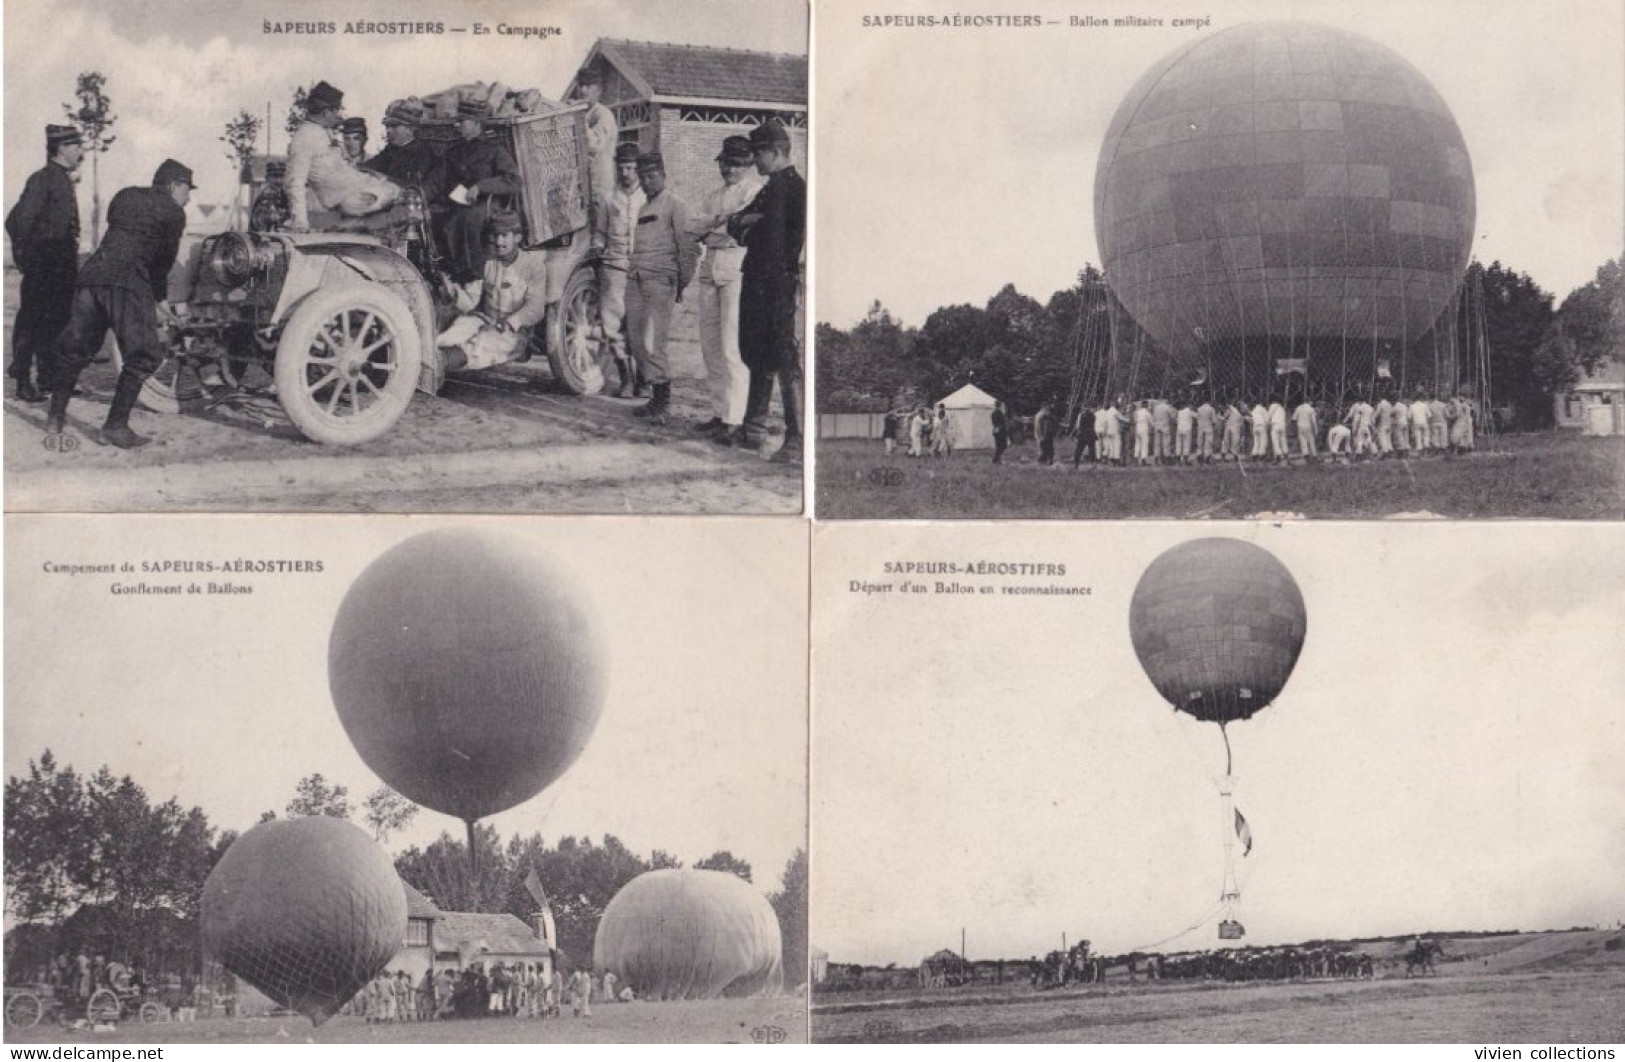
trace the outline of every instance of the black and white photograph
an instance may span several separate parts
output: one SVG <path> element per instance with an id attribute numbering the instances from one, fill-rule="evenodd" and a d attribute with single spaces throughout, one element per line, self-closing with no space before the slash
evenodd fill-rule
<path id="1" fill-rule="evenodd" d="M 5 568 L 5 1041 L 17 1045 L 240 1044 L 402 1045 L 664 1042 L 802 1042 L 806 1039 L 808 526 L 802 521 L 329 517 L 8 517 Z"/>
<path id="2" fill-rule="evenodd" d="M 1575 0 L 1552 10 L 1454 0 L 1345 4 L 1246 0 L 1206 9 L 1164 0 L 1129 6 L 1048 0 L 1008 12 L 965 12 L 922 1 L 875 5 L 831 0 L 818 4 L 818 275 L 815 300 L 816 508 L 819 518 L 1466 518 L 1621 519 L 1625 505 L 1625 13 L 1614 0 Z"/>
<path id="3" fill-rule="evenodd" d="M 814 737 L 811 1032 L 815 1042 L 1192 1044 L 1311 1043 L 1607 1045 L 1625 1040 L 1625 845 L 1619 684 L 1625 679 L 1625 571 L 1617 528 L 1590 524 L 1331 524 L 1251 522 L 1180 524 L 821 523 L 814 531 Z M 1521 1057 L 1607 1058 L 1603 1053 Z"/>
<path id="4" fill-rule="evenodd" d="M 790 514 L 802 511 L 803 246 L 806 223 L 809 10 L 805 0 L 475 2 L 262 0 L 228 6 L 204 0 L 73 0 L 5 7 L 5 481 L 8 511 L 257 511 Z"/>

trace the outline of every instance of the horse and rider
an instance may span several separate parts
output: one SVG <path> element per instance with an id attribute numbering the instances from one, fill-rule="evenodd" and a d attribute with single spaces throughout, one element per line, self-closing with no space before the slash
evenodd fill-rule
<path id="1" fill-rule="evenodd" d="M 1436 974 L 1435 961 L 1445 957 L 1444 948 L 1436 941 L 1416 937 L 1410 949 L 1401 956 L 1405 964 L 1407 977 L 1413 977 L 1419 973 L 1428 974 Z"/>

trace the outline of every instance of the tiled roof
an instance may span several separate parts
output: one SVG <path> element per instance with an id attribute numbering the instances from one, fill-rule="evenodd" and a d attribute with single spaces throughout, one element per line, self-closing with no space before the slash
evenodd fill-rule
<path id="1" fill-rule="evenodd" d="M 511 914 L 490 914 L 455 912 L 441 912 L 435 930 L 436 946 L 448 950 L 466 942 L 483 941 L 494 955 L 532 955 L 545 953 L 546 945 L 523 921 Z"/>
<path id="2" fill-rule="evenodd" d="M 808 68 L 807 57 L 721 48 L 607 39 L 600 39 L 596 47 L 614 61 L 631 70 L 649 84 L 655 96 L 785 103 L 805 106 L 808 96 Z"/>
<path id="3" fill-rule="evenodd" d="M 443 915 L 430 900 L 403 879 L 402 883 L 406 898 L 408 910 L 408 918 L 437 919 Z"/>

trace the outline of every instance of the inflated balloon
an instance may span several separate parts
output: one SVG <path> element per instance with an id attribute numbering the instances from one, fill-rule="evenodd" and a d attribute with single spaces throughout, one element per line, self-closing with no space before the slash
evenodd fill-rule
<path id="1" fill-rule="evenodd" d="M 406 894 L 388 855 L 358 827 L 339 819 L 317 816 L 260 823 L 236 839 L 207 878 L 202 895 L 201 928 L 205 949 L 235 975 L 276 1002 L 304 1014 L 318 1027 L 382 970 L 403 947 L 407 922 Z"/>
<path id="2" fill-rule="evenodd" d="M 782 944 L 778 919 L 767 899 L 749 883 L 732 874 L 719 871 L 664 869 L 644 873 L 623 886 L 607 906 L 595 936 L 594 967 L 613 972 L 642 999 L 664 1000 L 773 995 L 782 990 Z"/>
<path id="3" fill-rule="evenodd" d="M 387 784 L 416 803 L 470 822 L 527 801 L 556 779 L 580 756 L 600 717 L 604 691 L 601 643 L 586 601 L 558 569 L 503 537 L 482 531 L 455 529 L 423 533 L 389 550 L 365 569 L 343 599 L 330 636 L 328 659 L 330 689 L 343 726 L 362 759 Z"/>
<path id="4" fill-rule="evenodd" d="M 1473 172 L 1462 134 L 1443 98 L 1410 62 L 1380 44 L 1342 30 L 1302 22 L 1238 25 L 1185 44 L 1147 70 L 1122 101 L 1105 138 L 1096 172 L 1094 210 L 1104 270 L 1117 299 L 1181 367 L 1230 387 L 1261 389 L 1276 386 L 1275 358 L 1305 359 L 1304 373 L 1343 385 L 1380 378 L 1378 362 L 1394 357 L 1393 378 L 1402 377 L 1397 361 L 1431 327 L 1458 287 L 1471 250 L 1476 210 Z"/>
<path id="5" fill-rule="evenodd" d="M 1135 652 L 1156 690 L 1174 707 L 1202 720 L 1223 724 L 1249 717 L 1272 702 L 1288 681 L 1303 646 L 1307 621 L 1303 598 L 1291 574 L 1274 556 L 1257 546 L 1236 539 L 1203 538 L 1174 547 L 1157 558 L 1140 578 L 1131 602 L 1130 632 Z"/>

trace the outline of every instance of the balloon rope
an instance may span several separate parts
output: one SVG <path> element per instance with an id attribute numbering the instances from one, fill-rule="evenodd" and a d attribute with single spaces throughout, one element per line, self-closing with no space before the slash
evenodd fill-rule
<path id="1" fill-rule="evenodd" d="M 470 900 L 476 910 L 478 906 L 478 862 L 475 841 L 475 821 L 470 819 L 465 821 L 465 825 L 469 857 L 470 875 Z"/>
<path id="2" fill-rule="evenodd" d="M 1222 906 L 1221 902 L 1212 904 L 1195 922 L 1172 935 L 1151 943 L 1129 949 L 1129 953 L 1140 952 L 1145 952 L 1177 939 L 1206 926 L 1214 914 L 1218 913 Z"/>
<path id="3" fill-rule="evenodd" d="M 1227 780 L 1232 774 L 1232 759 L 1230 746 L 1225 722 L 1219 724 L 1224 743 L 1226 754 L 1226 774 Z"/>

